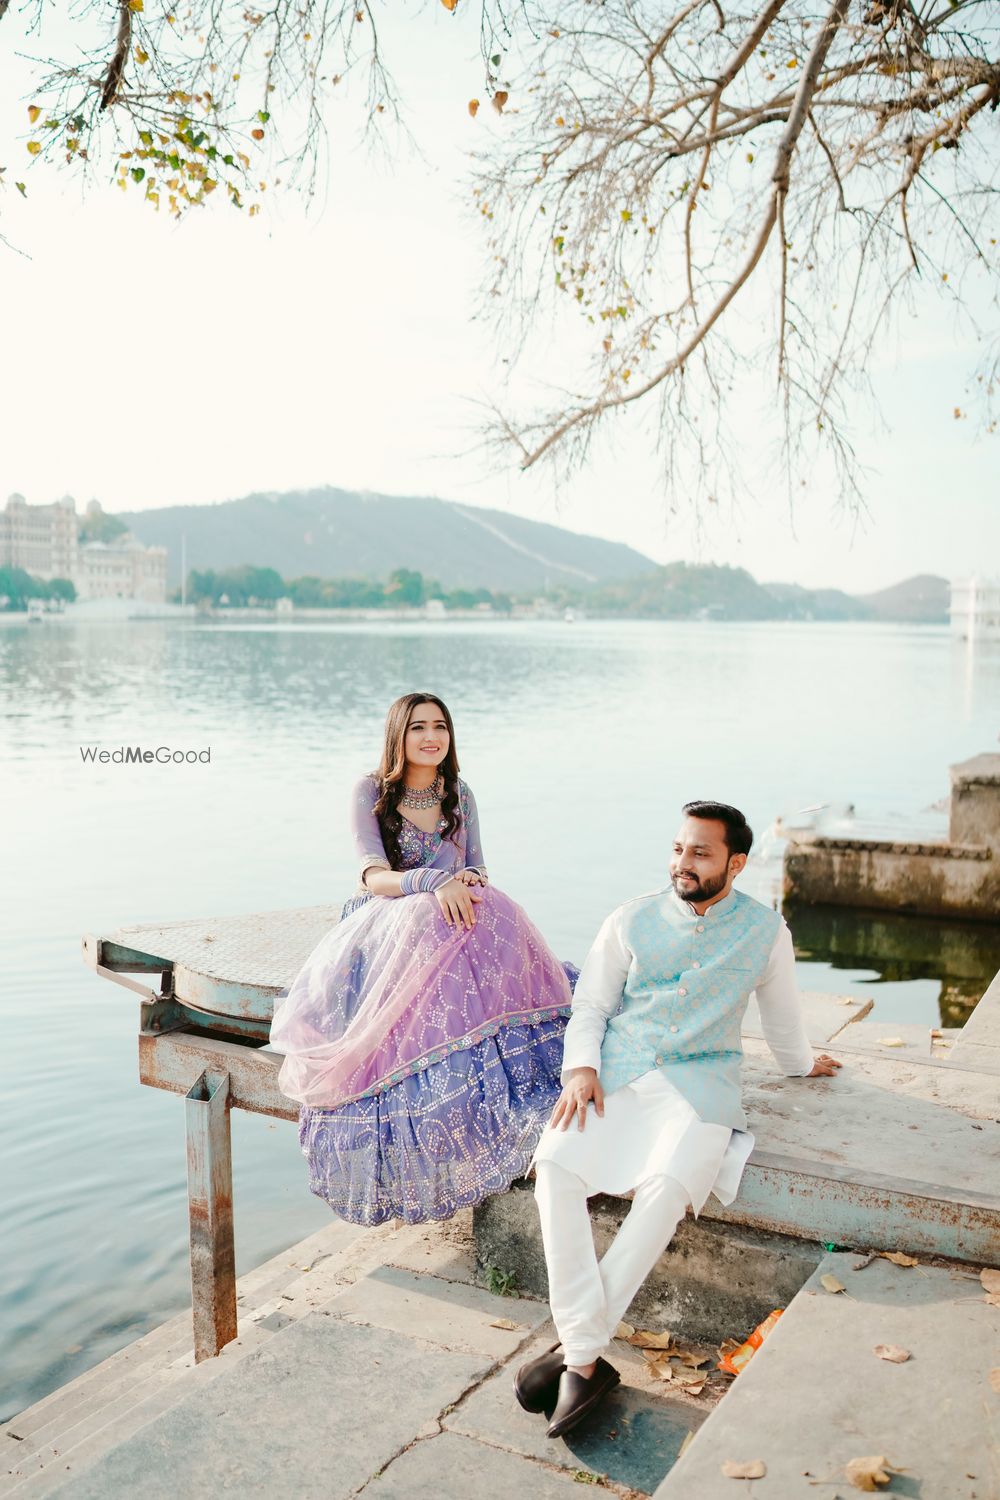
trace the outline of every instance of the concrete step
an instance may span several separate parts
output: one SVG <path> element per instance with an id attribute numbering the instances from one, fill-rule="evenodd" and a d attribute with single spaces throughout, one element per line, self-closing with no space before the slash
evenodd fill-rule
<path id="1" fill-rule="evenodd" d="M 848 1026 L 853 1026 L 872 1012 L 874 1002 L 870 996 L 854 996 L 815 991 L 801 991 L 800 996 L 803 1018 L 810 1043 L 817 1049 L 827 1045 Z M 765 1039 L 755 994 L 750 1000 L 741 1026 L 744 1038 Z"/>
<path id="2" fill-rule="evenodd" d="M 194 1364 L 190 1312 L 184 1313 L 112 1356 L 6 1423 L 0 1454 L 5 1469 L 0 1479 L 0 1492 L 42 1496 L 65 1477 L 66 1469 L 91 1460 L 184 1398 L 189 1387 L 208 1383 L 247 1357 L 286 1325 L 303 1317 L 383 1260 L 385 1247 L 393 1238 L 392 1226 L 367 1231 L 337 1221 L 255 1269 L 237 1282 L 239 1335 L 216 1359 Z M 415 1234 L 413 1230 L 396 1231 L 404 1249 Z"/>
<path id="3" fill-rule="evenodd" d="M 723 1462 L 762 1460 L 767 1472 L 748 1486 L 754 1496 L 779 1500 L 854 1493 L 845 1467 L 852 1459 L 882 1455 L 901 1471 L 887 1491 L 943 1500 L 995 1500 L 1000 1494 L 1000 1396 L 990 1385 L 989 1372 L 1000 1363 L 1000 1308 L 987 1303 L 977 1271 L 965 1265 L 900 1267 L 886 1260 L 839 1253 L 826 1255 L 761 1347 L 656 1491 L 656 1500 L 728 1500 L 739 1491 L 722 1471 Z M 876 1345 L 896 1345 L 911 1353 L 906 1363 L 890 1363 L 873 1353 Z M 834 1276 L 846 1290 L 833 1293 L 823 1286 L 822 1276 Z"/>

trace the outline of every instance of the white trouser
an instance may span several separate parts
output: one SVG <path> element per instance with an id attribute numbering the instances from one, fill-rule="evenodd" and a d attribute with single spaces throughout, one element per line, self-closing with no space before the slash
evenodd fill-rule
<path id="1" fill-rule="evenodd" d="M 539 1211 L 548 1275 L 551 1311 L 568 1366 L 588 1366 L 608 1345 L 621 1318 L 683 1218 L 690 1202 L 687 1190 L 676 1179 L 663 1175 L 648 1178 L 636 1189 L 632 1206 L 610 1248 L 598 1264 L 587 1205 L 587 1190 L 584 1180 L 548 1159 L 537 1162 L 535 1196 Z"/>

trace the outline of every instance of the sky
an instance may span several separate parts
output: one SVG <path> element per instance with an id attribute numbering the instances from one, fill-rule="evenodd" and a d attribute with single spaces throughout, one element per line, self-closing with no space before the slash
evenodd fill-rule
<path id="1" fill-rule="evenodd" d="M 326 200 L 307 211 L 298 198 L 274 195 L 253 221 L 220 201 L 179 223 L 110 186 L 92 185 L 85 194 L 67 175 L 29 163 L 24 146 L 34 73 L 22 57 L 26 11 L 10 9 L 0 41 L 0 164 L 29 187 L 26 201 L 9 187 L 1 194 L 0 311 L 5 357 L 0 364 L 0 503 L 15 490 L 37 504 L 71 493 L 81 509 L 94 496 L 109 510 L 217 502 L 253 492 L 323 486 L 445 498 L 487 506 L 627 543 L 659 562 L 682 559 L 743 565 L 758 578 L 865 591 L 917 573 L 1000 573 L 1000 439 L 981 437 L 967 408 L 976 351 L 970 332 L 931 292 L 919 296 L 896 337 L 879 348 L 873 367 L 881 419 L 864 398 L 850 412 L 852 434 L 864 469 L 865 514 L 852 514 L 823 469 L 796 488 L 794 506 L 768 466 L 776 401 L 770 371 L 744 383 L 734 398 L 746 492 L 738 507 L 693 508 L 682 493 L 666 494 L 651 412 L 618 424 L 578 473 L 557 488 L 549 471 L 522 473 L 485 455 L 478 439 L 481 410 L 499 390 L 506 358 L 475 310 L 487 269 L 485 244 L 468 192 L 469 152 L 505 125 L 486 108 L 470 120 L 465 102 L 484 90 L 473 12 L 426 5 L 400 19 L 388 57 L 402 86 L 406 121 L 420 149 L 383 164 L 359 141 L 360 103 L 338 97 L 329 117 L 333 149 Z M 575 333 L 562 325 L 554 331 L 571 369 Z M 529 368 L 515 393 L 522 398 L 540 387 Z M 45 41 L 54 50 L 63 42 L 58 25 Z"/>

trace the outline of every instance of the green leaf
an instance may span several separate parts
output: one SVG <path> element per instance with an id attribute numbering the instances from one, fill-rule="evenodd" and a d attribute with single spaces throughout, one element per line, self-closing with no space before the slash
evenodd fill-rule
<path id="1" fill-rule="evenodd" d="M 179 155 L 176 153 L 171 153 L 167 158 L 168 163 L 175 171 L 180 170 L 180 166 L 181 164 Z"/>
<path id="2" fill-rule="evenodd" d="M 233 154 L 227 154 L 222 158 L 225 164 L 231 167 L 235 166 L 235 160 Z"/>
<path id="3" fill-rule="evenodd" d="M 139 138 L 147 147 L 151 147 L 153 143 L 152 133 L 148 131 L 139 131 Z"/>
<path id="4" fill-rule="evenodd" d="M 493 66 L 499 66 L 501 61 L 501 57 L 500 53 L 495 55 L 491 56 L 490 61 Z"/>
<path id="5" fill-rule="evenodd" d="M 270 113 L 265 110 L 260 110 L 258 113 L 258 118 L 261 122 L 266 124 L 270 118 Z"/>
<path id="6" fill-rule="evenodd" d="M 143 168 L 136 167 L 131 169 L 130 175 L 136 183 L 140 183 L 144 178 L 146 174 Z"/>
<path id="7" fill-rule="evenodd" d="M 23 197 L 27 196 L 25 183 L 21 182 L 16 182 L 15 185 L 17 189 Z"/>

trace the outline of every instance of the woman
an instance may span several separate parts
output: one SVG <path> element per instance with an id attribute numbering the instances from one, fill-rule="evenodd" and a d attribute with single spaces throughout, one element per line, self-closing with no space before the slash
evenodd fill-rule
<path id="1" fill-rule="evenodd" d="M 300 1142 L 310 1164 L 310 1188 L 345 1219 L 370 1226 L 395 1217 L 411 1223 L 444 1218 L 505 1188 L 525 1171 L 560 1090 L 562 1042 L 576 970 L 560 965 L 521 908 L 487 882 L 474 797 L 460 776 L 451 715 L 433 694 L 410 693 L 388 710 L 381 766 L 353 789 L 352 830 L 360 867 L 360 892 L 344 906 L 341 921 L 315 948 L 275 1013 L 270 1040 L 286 1056 L 278 1079 L 283 1092 L 301 1103 Z"/>

